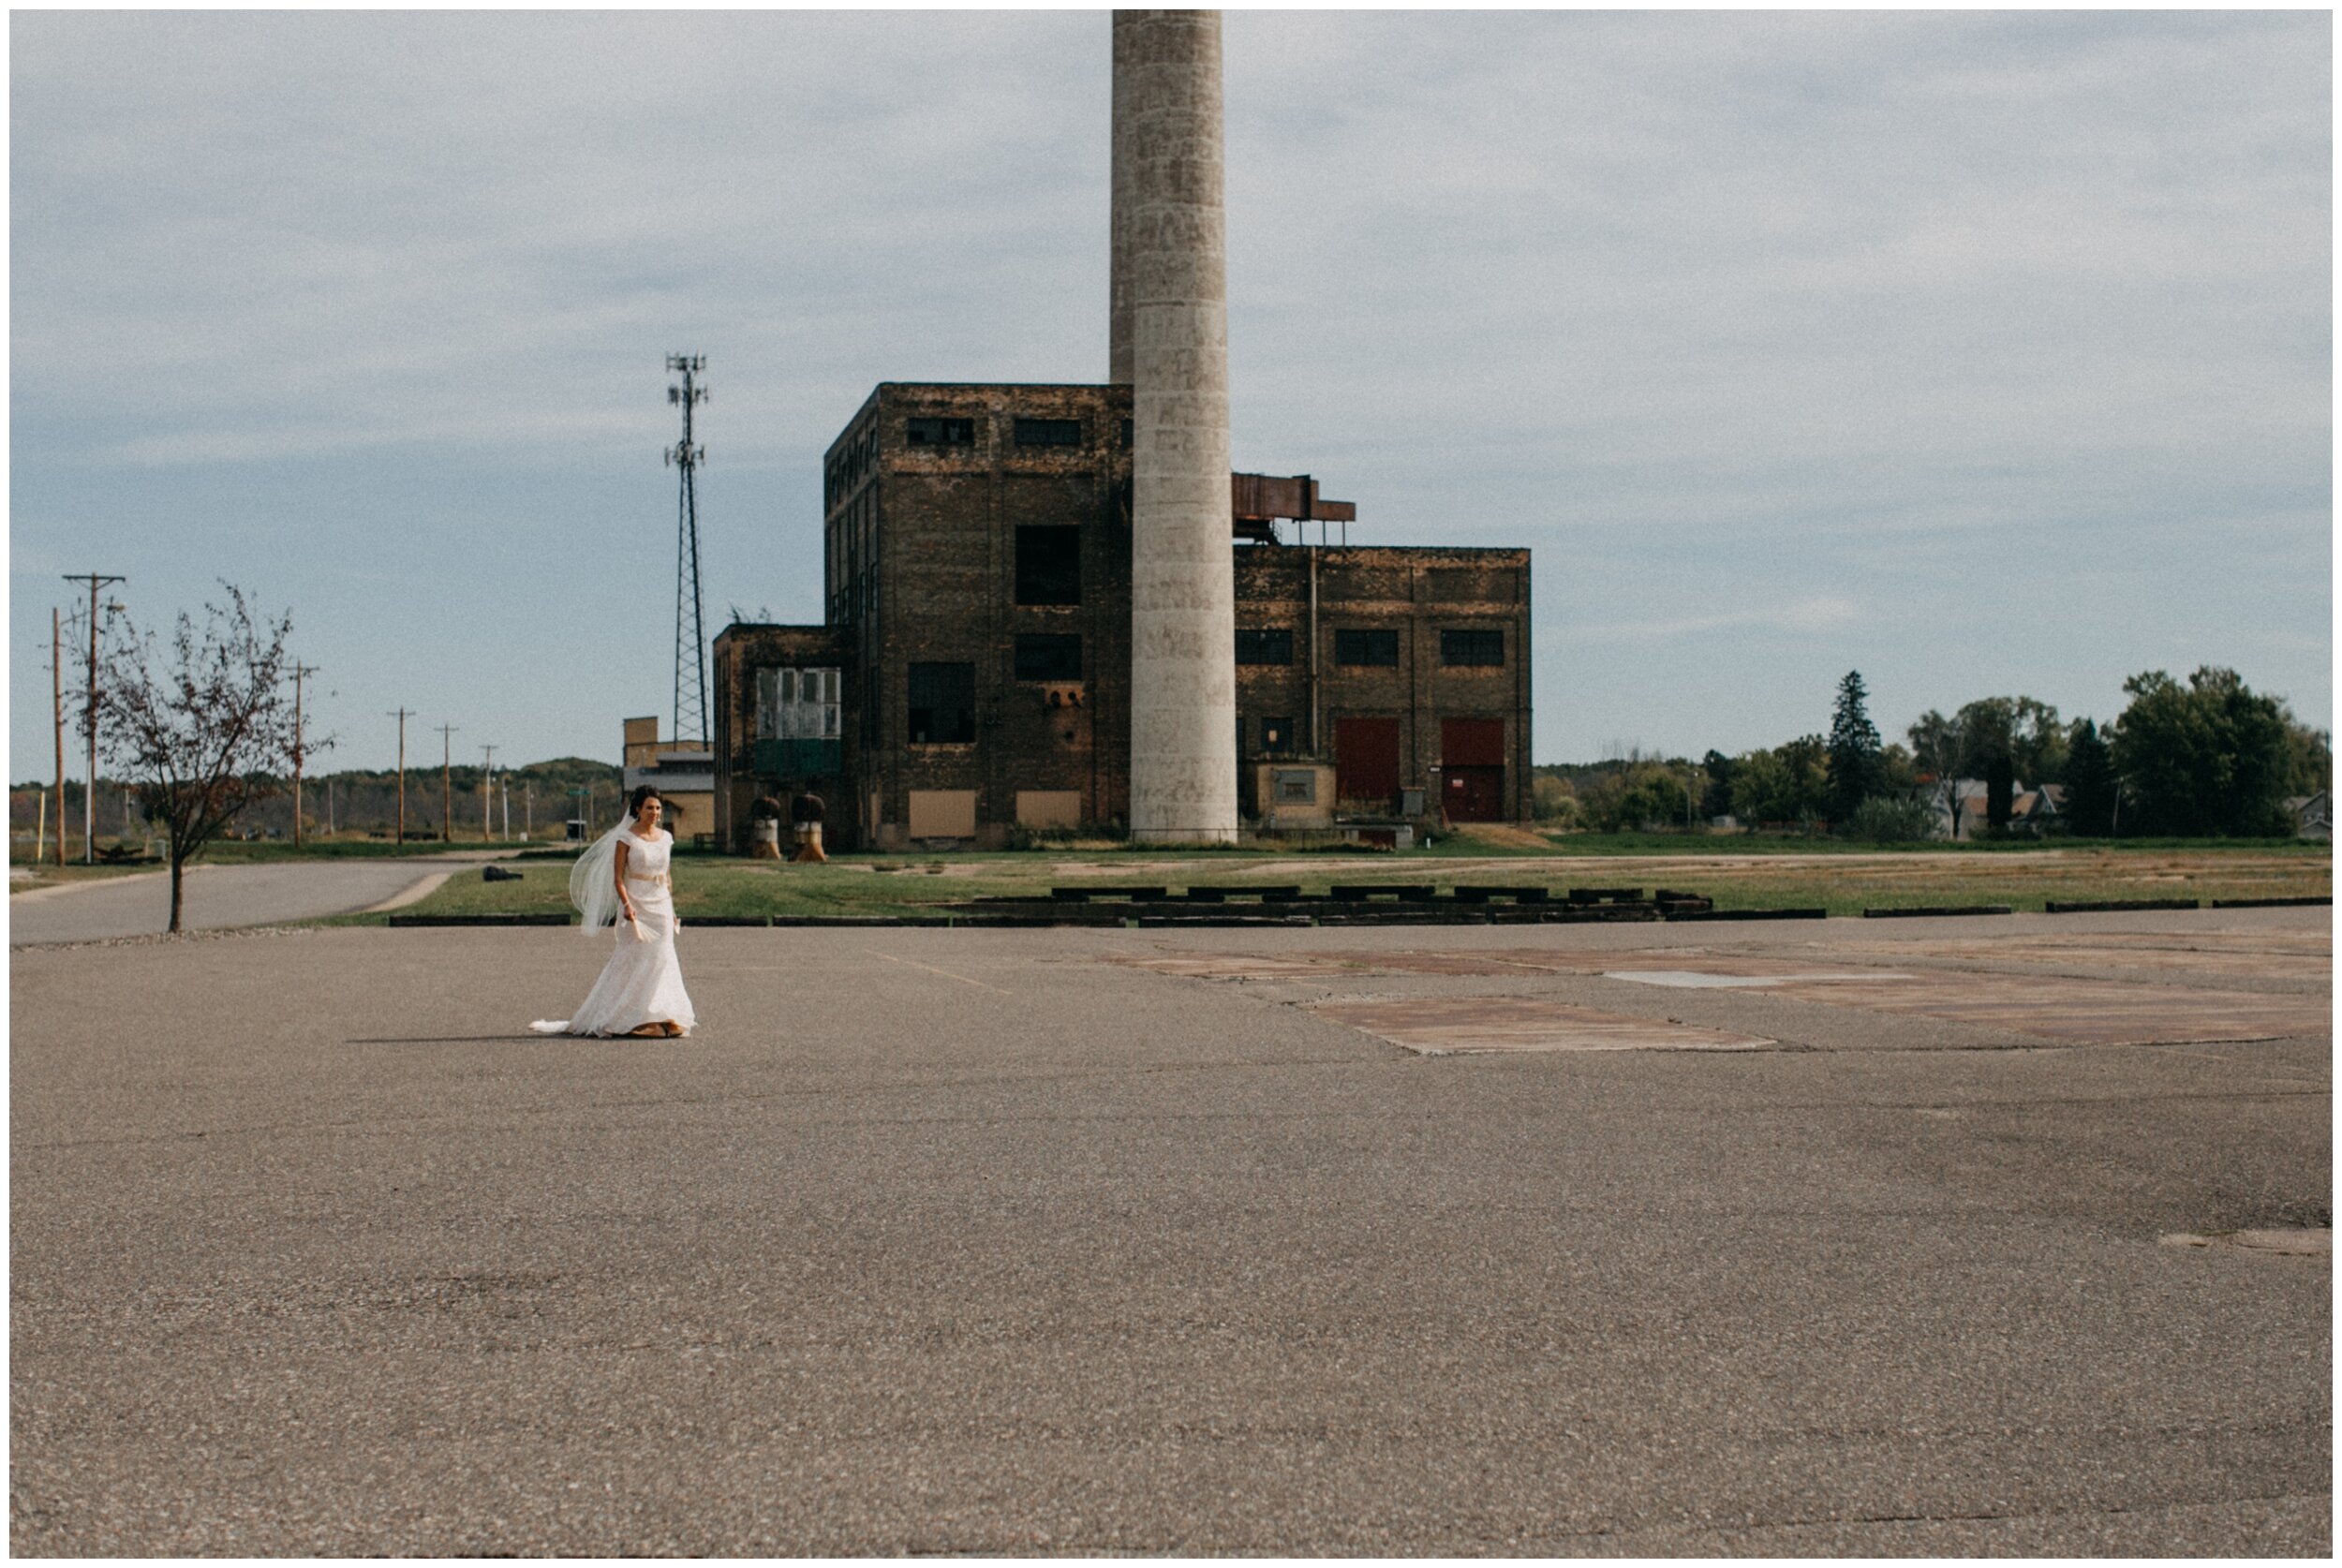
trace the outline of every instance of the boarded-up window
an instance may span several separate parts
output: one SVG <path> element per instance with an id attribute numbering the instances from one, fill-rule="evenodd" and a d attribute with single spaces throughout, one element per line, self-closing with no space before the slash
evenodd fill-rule
<path id="1" fill-rule="evenodd" d="M 1334 720 L 1334 743 L 1339 799 L 1378 803 L 1395 802 L 1400 786 L 1400 720 L 1394 717 L 1346 717 Z"/>
<path id="2" fill-rule="evenodd" d="M 1036 829 L 1072 829 L 1080 826 L 1082 796 L 1080 791 L 1017 791 L 1016 795 L 1016 821 L 1020 825 Z"/>
<path id="3" fill-rule="evenodd" d="M 912 839 L 972 837 L 975 832 L 976 791 L 908 791 L 908 835 Z"/>
<path id="4" fill-rule="evenodd" d="M 957 744 L 972 742 L 975 737 L 973 663 L 915 662 L 909 665 L 907 696 L 909 741 L 912 744 Z"/>
<path id="5" fill-rule="evenodd" d="M 1398 634 L 1395 629 L 1337 629 L 1336 634 L 1336 662 L 1341 666 L 1361 667 L 1396 667 L 1399 662 Z"/>
<path id="6" fill-rule="evenodd" d="M 760 669 L 756 673 L 757 708 L 755 738 L 762 740 L 831 740 L 838 737 L 842 678 L 837 668 L 783 668 Z"/>
<path id="7" fill-rule="evenodd" d="M 1078 525 L 1019 525 L 1015 531 L 1015 594 L 1019 605 L 1076 605 L 1082 601 L 1080 547 L 1081 530 Z"/>

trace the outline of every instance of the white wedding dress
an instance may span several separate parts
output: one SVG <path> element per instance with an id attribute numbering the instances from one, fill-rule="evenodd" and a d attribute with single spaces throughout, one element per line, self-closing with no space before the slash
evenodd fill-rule
<path id="1" fill-rule="evenodd" d="M 537 1033 L 619 1037 L 651 1022 L 674 1022 L 689 1031 L 697 1022 L 676 958 L 676 922 L 668 877 L 673 837 L 662 829 L 645 840 L 630 827 L 620 830 L 617 840 L 628 849 L 627 889 L 637 921 L 616 920 L 615 951 L 576 1014 L 568 1021 L 533 1021 L 529 1028 Z"/>

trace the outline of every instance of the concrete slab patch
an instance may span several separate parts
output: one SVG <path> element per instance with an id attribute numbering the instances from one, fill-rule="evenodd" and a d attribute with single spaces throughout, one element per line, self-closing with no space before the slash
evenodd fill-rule
<path id="1" fill-rule="evenodd" d="M 1117 955 L 1106 958 L 1104 962 L 1180 977 L 1212 980 L 1232 980 L 1307 977 L 1354 973 L 1352 968 L 1335 959 L 1299 955 L 1256 955 L 1223 954 L 1194 954 L 1141 957 Z"/>
<path id="2" fill-rule="evenodd" d="M 2167 985 L 2003 973 L 1948 971 L 1854 987 L 1798 979 L 1768 988 L 1768 995 L 1869 1012 L 1922 1015 L 2074 1044 L 2149 1044 L 2205 1041 L 2235 1041 L 2321 1035 L 2331 1031 L 2331 1004 L 2325 998 L 2186 989 Z"/>
<path id="3" fill-rule="evenodd" d="M 1311 1011 L 1423 1055 L 1621 1050 L 1749 1050 L 1773 1046 L 1776 1041 L 1718 1029 L 1623 1015 L 1524 997 L 1475 997 L 1467 998 L 1357 998 L 1315 1004 Z"/>
<path id="4" fill-rule="evenodd" d="M 1793 982 L 1815 983 L 1856 982 L 1914 979 L 1912 975 L 1890 971 L 1809 972 L 1769 974 L 1741 974 L 1675 969 L 1621 969 L 1601 971 L 1603 978 L 1680 988 L 1767 988 Z"/>

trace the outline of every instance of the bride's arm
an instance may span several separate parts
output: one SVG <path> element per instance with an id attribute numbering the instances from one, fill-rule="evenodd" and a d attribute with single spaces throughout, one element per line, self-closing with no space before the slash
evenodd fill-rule
<path id="1" fill-rule="evenodd" d="M 614 875 L 619 905 L 625 919 L 630 923 L 636 919 L 626 887 L 626 877 L 630 850 L 622 836 L 615 846 Z"/>

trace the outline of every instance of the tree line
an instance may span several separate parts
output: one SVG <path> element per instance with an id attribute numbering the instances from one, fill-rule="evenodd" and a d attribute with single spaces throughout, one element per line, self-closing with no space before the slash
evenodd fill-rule
<path id="1" fill-rule="evenodd" d="M 2085 836 L 2291 836 L 2296 827 L 2287 801 L 2331 789 L 2331 735 L 2299 721 L 2280 698 L 2253 691 L 2233 670 L 2205 666 L 2182 681 L 2157 670 L 2126 680 L 2127 704 L 2113 720 L 2062 719 L 2054 706 L 2026 696 L 1979 698 L 1949 714 L 1926 711 L 1894 742 L 1885 741 L 1867 714 L 1868 693 L 1859 671 L 1839 682 L 1829 730 L 1731 757 L 1712 749 L 1697 761 L 1633 753 L 1600 763 L 1538 768 L 1534 784 L 1536 815 L 1549 824 L 1605 831 L 1689 826 L 1727 817 L 1742 827 L 1789 828 L 1883 842 L 2044 830 Z M 2063 796 L 2053 814 L 2020 823 L 2015 809 L 2020 793 L 2051 785 Z M 1982 821 L 1972 821 L 1972 784 L 1981 784 Z"/>

